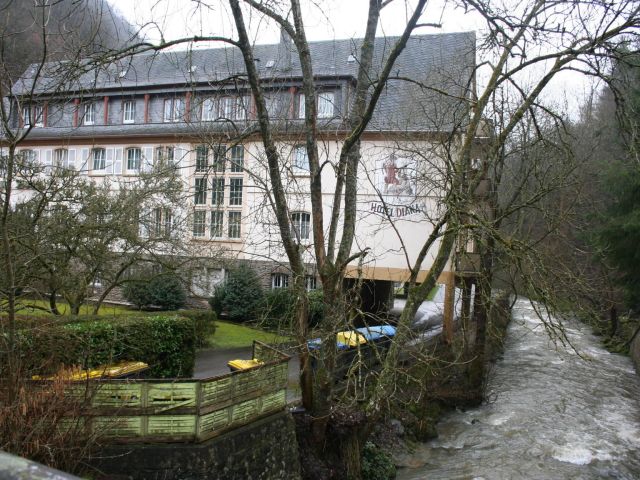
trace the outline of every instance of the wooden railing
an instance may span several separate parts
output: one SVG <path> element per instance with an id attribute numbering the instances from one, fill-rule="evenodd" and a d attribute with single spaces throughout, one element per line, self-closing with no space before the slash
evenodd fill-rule
<path id="1" fill-rule="evenodd" d="M 250 369 L 205 379 L 148 380 L 144 379 L 103 380 L 71 386 L 73 394 L 86 402 L 85 417 L 89 428 L 107 440 L 118 442 L 200 442 L 216 436 L 224 432 L 247 424 L 261 417 L 283 410 L 286 406 L 286 393 L 288 374 L 288 356 L 267 345 L 254 341 L 252 357 L 265 363 Z"/>

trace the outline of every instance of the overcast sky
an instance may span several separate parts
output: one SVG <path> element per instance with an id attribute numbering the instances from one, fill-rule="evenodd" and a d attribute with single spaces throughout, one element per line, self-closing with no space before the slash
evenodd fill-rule
<path id="1" fill-rule="evenodd" d="M 109 0 L 129 21 L 136 25 L 141 26 L 154 21 L 158 26 L 144 30 L 150 38 L 159 39 L 160 29 L 167 40 L 187 35 L 216 34 L 230 35 L 232 31 L 228 4 L 223 1 L 209 1 L 212 10 L 196 9 L 194 3 L 184 0 Z M 320 40 L 362 37 L 365 30 L 368 0 L 328 0 L 322 2 L 323 10 L 313 6 L 310 2 L 306 2 L 305 27 L 309 40 Z M 432 23 L 442 23 L 442 28 L 421 28 L 420 33 L 453 32 L 476 30 L 482 23 L 460 10 L 453 11 L 449 6 L 446 11 L 441 0 L 435 0 L 428 5 L 427 14 L 421 21 Z M 397 35 L 401 33 L 406 23 L 407 14 L 405 1 L 395 1 L 383 10 L 380 32 L 386 35 Z M 251 19 L 251 27 L 256 43 L 273 43 L 278 41 L 279 29 L 273 25 L 266 25 L 262 19 Z"/>

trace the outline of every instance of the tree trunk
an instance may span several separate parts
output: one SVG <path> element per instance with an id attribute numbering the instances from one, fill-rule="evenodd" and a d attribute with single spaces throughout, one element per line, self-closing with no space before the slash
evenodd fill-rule
<path id="1" fill-rule="evenodd" d="M 49 304 L 51 313 L 57 316 L 61 315 L 57 307 L 56 298 L 56 294 L 55 290 L 54 290 L 50 292 L 49 297 Z"/>

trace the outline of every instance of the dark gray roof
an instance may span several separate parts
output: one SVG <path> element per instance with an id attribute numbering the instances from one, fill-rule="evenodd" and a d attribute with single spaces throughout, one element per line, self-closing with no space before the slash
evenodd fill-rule
<path id="1" fill-rule="evenodd" d="M 475 34 L 470 32 L 412 36 L 393 69 L 392 77 L 412 79 L 413 83 L 398 79 L 391 79 L 380 101 L 370 129 L 411 129 L 448 130 L 463 112 L 461 98 L 470 98 L 475 66 Z M 241 81 L 245 70 L 241 52 L 235 47 L 164 52 L 153 54 L 141 54 L 97 70 L 91 70 L 61 85 L 62 72 L 68 69 L 65 63 L 48 64 L 34 91 L 46 95 L 54 94 L 66 95 L 86 92 L 127 91 L 131 89 L 172 88 L 183 88 L 225 81 L 231 76 L 238 76 Z M 314 71 L 317 77 L 355 77 L 358 68 L 357 57 L 362 39 L 310 42 Z M 259 60 L 260 75 L 265 80 L 279 81 L 302 76 L 296 52 L 286 55 L 286 47 L 280 44 L 254 46 L 254 56 Z M 398 37 L 381 37 L 376 39 L 374 69 L 380 69 Z M 13 93 L 19 95 L 27 93 L 32 85 L 35 71 L 33 65 L 14 86 Z"/>

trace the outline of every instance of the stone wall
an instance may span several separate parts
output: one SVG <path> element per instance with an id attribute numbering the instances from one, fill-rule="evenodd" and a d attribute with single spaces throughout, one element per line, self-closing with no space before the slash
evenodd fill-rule
<path id="1" fill-rule="evenodd" d="M 103 474 L 96 474 L 92 478 L 127 480 L 179 480 L 300 480 L 300 470 L 297 445 L 293 420 L 288 412 L 281 412 L 199 444 L 157 444 L 113 445 L 101 449 L 101 458 L 95 458 L 90 462 Z"/>

